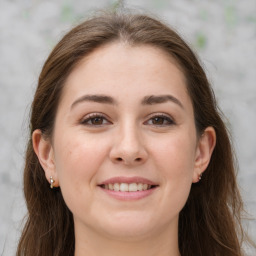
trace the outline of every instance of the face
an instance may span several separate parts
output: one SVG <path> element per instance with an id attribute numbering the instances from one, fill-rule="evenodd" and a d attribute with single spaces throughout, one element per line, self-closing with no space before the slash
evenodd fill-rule
<path id="1" fill-rule="evenodd" d="M 76 234 L 91 231 L 110 237 L 142 237 L 159 234 L 163 229 L 177 230 L 178 216 L 186 201 L 193 181 L 195 182 L 199 174 L 199 160 L 202 155 L 196 134 L 192 104 L 187 91 L 183 74 L 174 61 L 160 50 L 149 46 L 140 46 L 134 47 L 119 43 L 114 43 L 98 49 L 85 58 L 71 73 L 66 82 L 56 116 L 53 138 L 49 150 L 47 161 L 51 163 L 44 167 L 47 178 L 54 176 L 56 186 L 60 186 L 65 202 L 73 214 Z"/>

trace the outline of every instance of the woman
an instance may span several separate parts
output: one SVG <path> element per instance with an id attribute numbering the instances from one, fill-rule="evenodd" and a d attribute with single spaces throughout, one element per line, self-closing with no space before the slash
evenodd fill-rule
<path id="1" fill-rule="evenodd" d="M 235 177 L 233 155 L 228 134 L 218 111 L 215 100 L 206 76 L 195 55 L 183 40 L 174 31 L 155 19 L 143 15 L 121 14 L 114 13 L 97 16 L 86 21 L 69 32 L 57 45 L 48 58 L 41 72 L 32 107 L 30 128 L 31 137 L 28 143 L 24 179 L 24 189 L 28 210 L 28 218 L 20 240 L 17 255 L 35 256 L 64 255 L 152 255 L 171 256 L 208 255 L 242 256 L 241 241 L 243 234 L 240 219 L 242 204 Z"/>

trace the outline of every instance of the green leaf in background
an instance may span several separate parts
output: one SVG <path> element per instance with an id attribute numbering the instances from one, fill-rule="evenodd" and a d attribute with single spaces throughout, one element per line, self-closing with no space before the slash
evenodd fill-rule
<path id="1" fill-rule="evenodd" d="M 111 10 L 115 12 L 116 11 L 120 8 L 122 8 L 123 7 L 125 3 L 124 4 L 124 0 L 116 0 L 118 1 L 113 1 L 113 3 L 111 5 Z"/>
<path id="2" fill-rule="evenodd" d="M 25 9 L 22 13 L 23 18 L 25 19 L 29 19 L 30 15 L 30 14 L 29 10 Z"/>
<path id="3" fill-rule="evenodd" d="M 69 22 L 73 21 L 74 18 L 74 14 L 72 6 L 69 4 L 65 4 L 62 6 L 61 13 L 61 20 L 65 22 Z"/>
<path id="4" fill-rule="evenodd" d="M 206 35 L 202 32 L 198 32 L 196 35 L 195 42 L 196 40 L 196 47 L 199 49 L 205 49 L 207 43 L 207 39 Z"/>
<path id="5" fill-rule="evenodd" d="M 226 22 L 230 27 L 234 27 L 237 22 L 237 15 L 236 10 L 234 6 L 227 6 L 225 9 L 225 18 Z"/>
<path id="6" fill-rule="evenodd" d="M 158 9 L 162 9 L 166 7 L 167 3 L 167 0 L 153 0 L 153 2 L 154 6 Z"/>
<path id="7" fill-rule="evenodd" d="M 200 10 L 200 11 L 199 15 L 201 20 L 205 21 L 208 20 L 209 16 L 208 11 L 204 9 Z"/>

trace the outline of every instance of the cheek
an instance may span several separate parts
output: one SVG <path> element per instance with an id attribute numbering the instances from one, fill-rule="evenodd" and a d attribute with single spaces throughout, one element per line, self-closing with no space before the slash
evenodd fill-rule
<path id="1" fill-rule="evenodd" d="M 195 152 L 195 140 L 187 134 L 181 134 L 181 136 L 173 136 L 164 140 L 164 142 L 155 147 L 155 154 L 157 159 L 156 161 L 161 167 L 165 172 L 165 176 L 175 178 L 183 177 L 187 177 L 192 176 L 194 168 Z M 157 145 L 157 143 L 154 144 Z"/>
<path id="2" fill-rule="evenodd" d="M 71 178 L 80 177 L 89 175 L 92 170 L 90 164 L 96 161 L 88 161 L 95 156 L 92 152 L 91 147 L 87 144 L 82 144 L 78 142 L 74 141 L 67 141 L 66 143 L 58 144 L 58 148 L 56 148 L 55 161 L 56 170 L 61 183 L 62 178 L 69 177 Z"/>
<path id="3" fill-rule="evenodd" d="M 174 136 L 170 138 L 156 148 L 156 162 L 157 168 L 162 175 L 165 192 L 161 202 L 159 203 L 165 204 L 168 209 L 168 213 L 175 211 L 174 215 L 179 213 L 187 200 L 190 191 L 193 178 L 194 167 L 195 149 L 195 139 L 188 134 L 183 134 L 180 136 Z"/>
<path id="4" fill-rule="evenodd" d="M 55 159 L 55 166 L 58 178 L 62 193 L 65 200 L 68 205 L 78 200 L 77 195 L 88 195 L 89 190 L 95 185 L 94 178 L 99 170 L 100 166 L 105 159 L 106 151 L 104 146 L 99 147 L 96 142 L 92 141 L 81 136 L 71 136 L 70 138 L 66 135 L 65 140 L 56 138 Z"/>

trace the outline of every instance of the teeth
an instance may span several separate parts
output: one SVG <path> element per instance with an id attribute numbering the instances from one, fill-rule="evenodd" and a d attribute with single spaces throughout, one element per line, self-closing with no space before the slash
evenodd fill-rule
<path id="1" fill-rule="evenodd" d="M 119 187 L 119 190 L 123 192 L 125 192 L 129 191 L 129 185 L 126 183 L 121 183 Z"/>
<path id="2" fill-rule="evenodd" d="M 137 186 L 138 191 L 142 191 L 143 189 L 143 184 L 141 183 L 140 182 Z"/>
<path id="3" fill-rule="evenodd" d="M 148 185 L 147 184 L 143 184 L 143 190 L 147 190 L 148 189 Z"/>
<path id="4" fill-rule="evenodd" d="M 134 192 L 138 190 L 138 187 L 136 183 L 132 183 L 130 184 L 129 185 L 129 192 Z"/>
<path id="5" fill-rule="evenodd" d="M 114 191 L 119 191 L 120 186 L 119 183 L 116 183 L 112 186 L 114 187 Z"/>
<path id="6" fill-rule="evenodd" d="M 147 184 L 139 183 L 129 183 L 131 184 L 125 183 L 116 183 L 112 184 L 104 184 L 103 187 L 105 189 L 124 192 L 129 192 L 144 191 L 149 189 L 153 186 Z"/>

